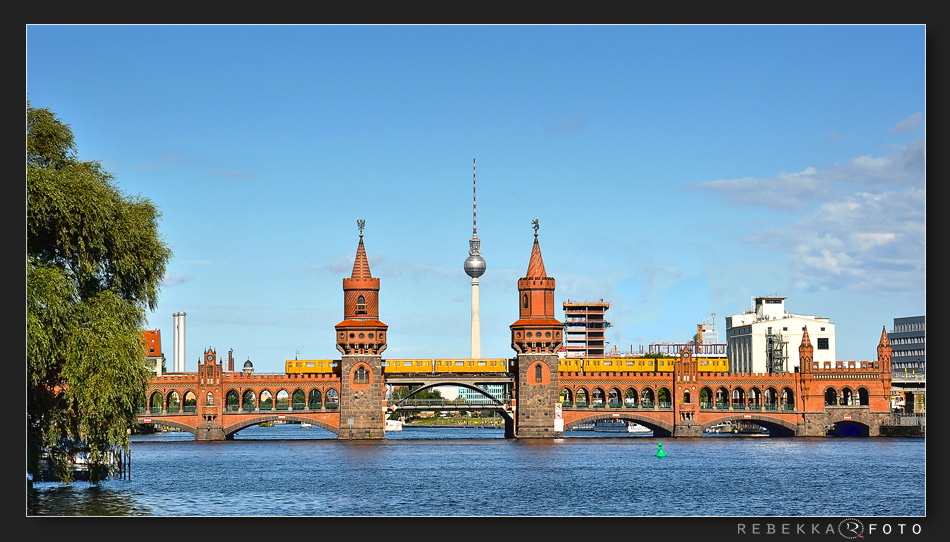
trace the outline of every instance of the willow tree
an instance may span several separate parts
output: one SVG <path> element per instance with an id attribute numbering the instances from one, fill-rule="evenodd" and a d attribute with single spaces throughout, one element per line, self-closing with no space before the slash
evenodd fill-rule
<path id="1" fill-rule="evenodd" d="M 171 253 L 158 232 L 159 211 L 148 199 L 127 196 L 116 187 L 114 177 L 94 161 L 82 161 L 77 157 L 72 129 L 46 108 L 32 108 L 27 101 L 27 471 L 39 480 L 42 457 L 46 456 L 55 476 L 65 483 L 72 480 L 69 458 L 79 450 L 86 453 L 91 466 L 90 479 L 97 483 L 108 465 L 107 452 L 128 448 L 128 430 L 134 424 L 138 404 L 143 400 L 149 376 L 142 333 L 146 311 L 155 309 L 161 280 Z"/>

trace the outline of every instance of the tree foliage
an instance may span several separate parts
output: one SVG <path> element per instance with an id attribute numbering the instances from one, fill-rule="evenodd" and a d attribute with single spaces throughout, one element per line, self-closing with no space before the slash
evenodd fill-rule
<path id="1" fill-rule="evenodd" d="M 37 479 L 41 478 L 40 460 L 45 454 L 56 478 L 70 482 L 69 458 L 80 451 L 89 455 L 91 481 L 99 481 L 109 451 L 128 448 L 128 429 L 135 423 L 136 407 L 142 401 L 150 375 L 145 363 L 145 346 L 142 335 L 146 309 L 156 308 L 160 282 L 172 253 L 158 233 L 159 212 L 147 198 L 125 196 L 114 184 L 114 178 L 98 162 L 78 160 L 72 130 L 47 109 L 33 109 L 27 101 L 27 429 L 28 471 Z"/>

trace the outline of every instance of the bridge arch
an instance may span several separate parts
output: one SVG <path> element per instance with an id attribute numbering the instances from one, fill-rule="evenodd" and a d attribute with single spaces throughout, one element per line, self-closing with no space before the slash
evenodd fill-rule
<path id="1" fill-rule="evenodd" d="M 312 388 L 307 397 L 307 407 L 311 409 L 318 409 L 322 407 L 323 403 L 323 395 L 319 388 Z"/>
<path id="2" fill-rule="evenodd" d="M 606 404 L 606 395 L 603 388 L 599 386 L 594 386 L 591 392 L 591 399 L 590 406 L 598 405 L 602 405 Z"/>
<path id="3" fill-rule="evenodd" d="M 581 386 L 576 389 L 576 399 L 575 406 L 585 406 L 589 405 L 591 400 L 590 397 L 591 397 L 585 386 Z"/>
<path id="4" fill-rule="evenodd" d="M 623 396 L 618 386 L 613 386 L 608 390 L 608 394 L 607 401 L 609 406 L 613 407 L 622 405 L 622 400 Z"/>
<path id="5" fill-rule="evenodd" d="M 657 391 L 657 404 L 663 406 L 672 406 L 672 394 L 669 388 L 665 386 L 661 386 Z"/>
<path id="6" fill-rule="evenodd" d="M 746 401 L 746 393 L 744 388 L 740 386 L 737 386 L 732 389 L 731 396 L 732 401 L 733 405 L 744 405 Z"/>
<path id="7" fill-rule="evenodd" d="M 559 401 L 567 405 L 573 405 L 574 394 L 572 389 L 566 386 L 562 386 L 559 391 Z"/>
<path id="8" fill-rule="evenodd" d="M 605 412 L 590 414 L 564 424 L 564 431 L 570 430 L 582 424 L 594 422 L 601 420 L 621 420 L 632 421 L 649 428 L 654 431 L 654 436 L 667 437 L 672 435 L 673 429 L 673 425 L 636 412 L 624 412 L 619 414 L 619 417 L 613 417 L 612 413 Z"/>
<path id="9" fill-rule="evenodd" d="M 261 411 L 270 411 L 274 409 L 274 394 L 267 388 L 265 388 L 260 391 L 259 395 L 258 404 L 258 409 Z"/>
<path id="10" fill-rule="evenodd" d="M 197 395 L 195 391 L 191 389 L 189 389 L 184 392 L 183 397 L 183 403 L 184 411 L 195 411 L 197 408 Z"/>
<path id="11" fill-rule="evenodd" d="M 339 436 L 340 429 L 320 420 L 316 420 L 306 416 L 299 416 L 291 414 L 274 414 L 264 414 L 247 419 L 239 421 L 224 428 L 224 432 L 227 439 L 233 439 L 233 435 L 242 429 L 265 422 L 274 422 L 279 420 L 296 423 L 309 423 L 327 430 Z"/>
<path id="12" fill-rule="evenodd" d="M 824 394 L 824 404 L 827 406 L 834 405 L 838 405 L 838 395 L 837 391 L 834 387 L 830 386 L 825 389 Z"/>
<path id="13" fill-rule="evenodd" d="M 174 427 L 182 431 L 187 432 L 195 436 L 196 434 L 196 428 L 181 422 L 170 419 L 152 417 L 150 423 L 153 425 L 159 425 L 163 426 Z"/>
<path id="14" fill-rule="evenodd" d="M 708 386 L 703 386 L 699 391 L 699 400 L 701 407 L 711 407 L 714 402 L 714 395 L 712 389 Z"/>
<path id="15" fill-rule="evenodd" d="M 181 396 L 177 390 L 171 390 L 166 396 L 166 404 L 165 411 L 169 413 L 176 413 L 181 411 L 182 405 Z"/>
<path id="16" fill-rule="evenodd" d="M 148 410 L 153 413 L 159 413 L 164 411 L 164 406 L 162 394 L 158 391 L 154 391 L 150 396 L 147 402 Z"/>
<path id="17" fill-rule="evenodd" d="M 796 435 L 798 428 L 797 424 L 780 418 L 762 414 L 751 414 L 735 413 L 730 415 L 724 415 L 708 421 L 702 424 L 700 428 L 703 432 L 710 427 L 724 423 L 750 422 L 768 428 L 770 436 L 774 436 L 783 437 Z"/>
<path id="18" fill-rule="evenodd" d="M 794 393 L 790 387 L 787 386 L 782 388 L 781 395 L 781 402 L 786 405 L 794 405 Z"/>
<path id="19" fill-rule="evenodd" d="M 290 394 L 285 388 L 281 387 L 277 391 L 275 395 L 274 410 L 288 410 L 290 405 Z"/>
<path id="20" fill-rule="evenodd" d="M 624 395 L 624 404 L 630 406 L 636 406 L 638 403 L 639 396 L 638 392 L 635 387 L 631 386 L 625 390 Z"/>
<path id="21" fill-rule="evenodd" d="M 393 402 L 393 404 L 398 406 L 400 402 L 406 401 L 421 391 L 443 386 L 459 386 L 476 392 L 488 398 L 497 406 L 503 406 L 505 402 L 495 397 L 483 389 L 475 385 L 464 382 L 440 381 L 422 385 L 414 389 L 407 395 Z M 463 408 L 459 410 L 467 410 Z"/>
<path id="22" fill-rule="evenodd" d="M 241 410 L 246 411 L 253 411 L 257 409 L 257 396 L 253 389 L 248 389 L 243 392 L 241 399 Z"/>
<path id="23" fill-rule="evenodd" d="M 648 407 L 652 407 L 655 403 L 655 395 L 653 389 L 649 386 L 645 386 L 647 387 L 642 388 L 640 393 L 641 395 L 641 406 Z"/>

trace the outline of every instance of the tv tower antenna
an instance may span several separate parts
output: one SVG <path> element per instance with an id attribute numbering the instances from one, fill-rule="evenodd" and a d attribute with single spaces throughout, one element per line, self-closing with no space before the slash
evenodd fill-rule
<path id="1" fill-rule="evenodd" d="M 477 239 L 477 233 L 476 210 L 476 165 L 474 157 L 473 160 L 473 239 Z"/>

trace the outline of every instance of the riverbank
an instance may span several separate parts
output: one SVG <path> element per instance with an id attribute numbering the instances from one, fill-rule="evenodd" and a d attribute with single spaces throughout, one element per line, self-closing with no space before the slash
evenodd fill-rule
<path id="1" fill-rule="evenodd" d="M 500 422 L 494 422 L 458 421 L 440 421 L 438 422 L 408 422 L 404 423 L 403 428 L 423 427 L 430 428 L 435 427 L 458 428 L 470 428 L 475 429 L 484 428 L 491 429 L 504 428 L 504 423 Z"/>

